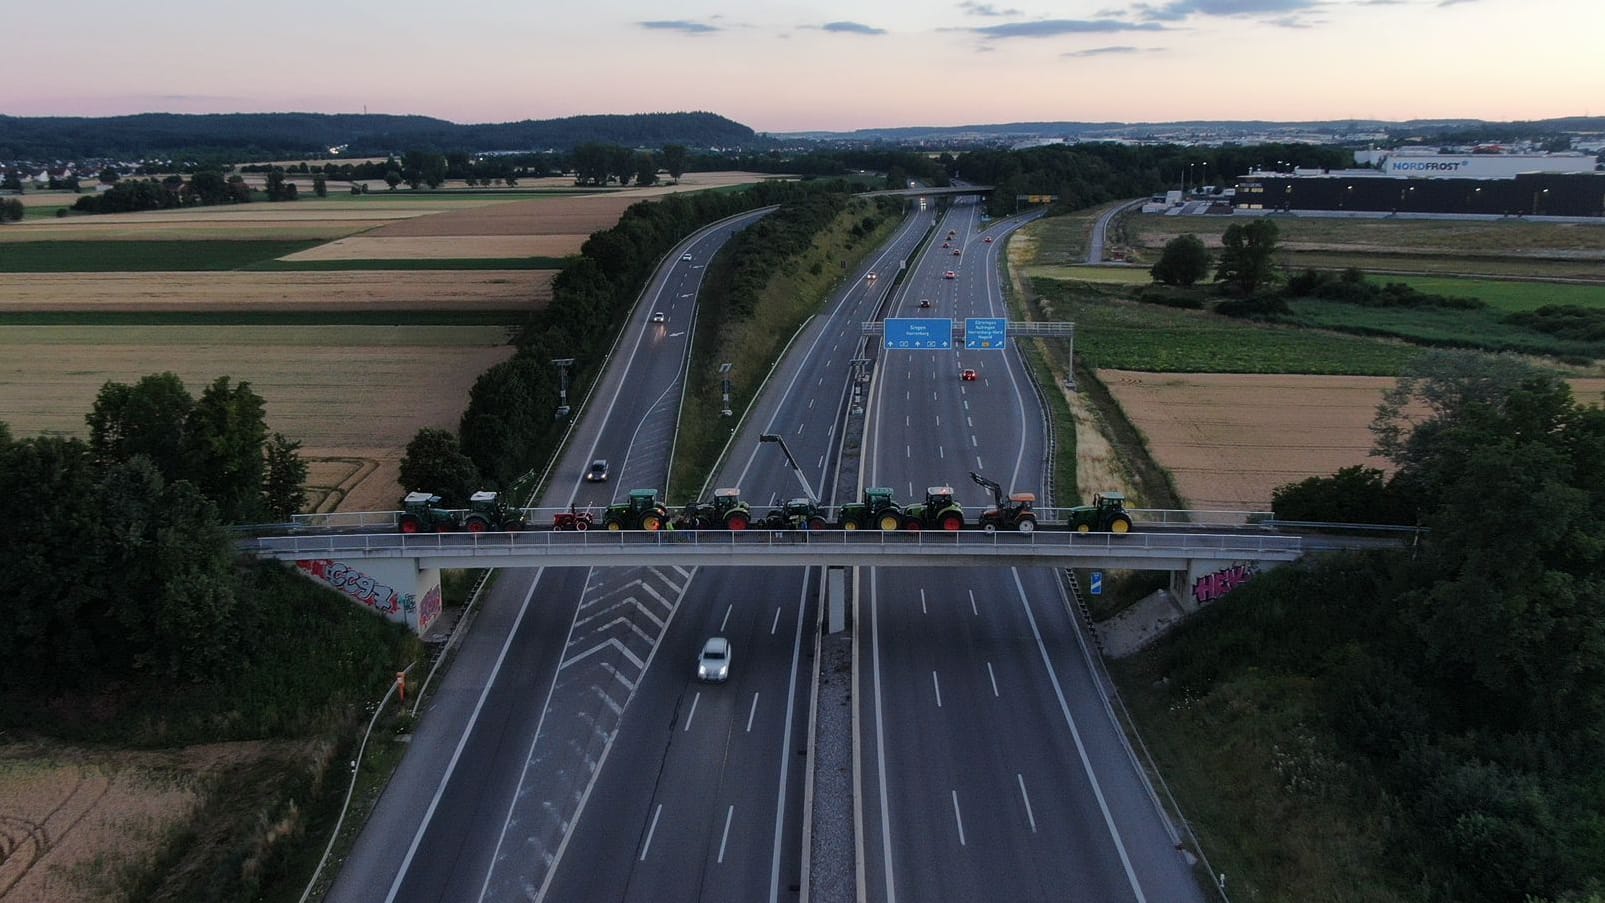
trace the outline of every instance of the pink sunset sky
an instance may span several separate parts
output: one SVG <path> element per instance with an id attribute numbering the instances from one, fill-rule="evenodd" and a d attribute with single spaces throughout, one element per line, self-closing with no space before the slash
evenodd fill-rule
<path id="1" fill-rule="evenodd" d="M 163 0 L 137 9 L 103 0 L 74 4 L 73 23 L 42 22 L 9 40 L 0 56 L 0 115 L 100 115 L 146 112 L 359 112 L 424 114 L 459 122 L 495 122 L 594 113 L 711 110 L 763 131 L 1064 120 L 1542 118 L 1605 113 L 1605 3 L 1600 0 L 1168 0 L 1120 5 L 1103 2 L 916 2 L 897 0 L 724 5 L 716 0 L 675 6 L 626 0 L 557 4 L 480 0 L 466 4 L 395 0 L 284 0 L 247 10 L 198 0 Z"/>

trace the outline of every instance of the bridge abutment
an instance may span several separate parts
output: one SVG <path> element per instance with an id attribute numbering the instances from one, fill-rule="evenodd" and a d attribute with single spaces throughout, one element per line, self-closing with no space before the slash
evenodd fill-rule
<path id="1" fill-rule="evenodd" d="M 294 560 L 293 565 L 299 573 L 343 594 L 357 604 L 372 611 L 393 622 L 403 624 L 420 636 L 424 635 L 440 615 L 442 603 L 440 569 L 435 567 L 420 567 L 416 558 L 375 558 L 344 560 L 333 558 Z"/>

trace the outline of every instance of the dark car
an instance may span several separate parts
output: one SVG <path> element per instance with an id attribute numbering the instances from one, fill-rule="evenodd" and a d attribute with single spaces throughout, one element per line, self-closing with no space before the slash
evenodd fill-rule
<path id="1" fill-rule="evenodd" d="M 607 481 L 609 474 L 609 467 L 607 459 L 596 459 L 591 464 L 585 476 L 586 481 L 591 482 L 598 482 Z"/>

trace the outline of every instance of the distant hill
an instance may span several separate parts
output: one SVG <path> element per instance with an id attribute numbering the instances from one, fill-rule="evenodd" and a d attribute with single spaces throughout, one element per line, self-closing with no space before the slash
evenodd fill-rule
<path id="1" fill-rule="evenodd" d="M 692 148 L 751 148 L 765 144 L 749 127 L 709 112 L 683 112 L 621 115 L 596 115 L 506 123 L 465 125 L 423 116 L 287 113 L 251 114 L 179 114 L 155 113 L 103 118 L 0 116 L 0 160 L 41 160 L 94 158 L 139 159 L 218 153 L 253 159 L 326 154 L 329 148 L 344 146 L 349 156 L 381 155 L 415 149 L 480 151 L 501 150 L 519 151 L 564 150 L 589 142 L 648 147 L 679 143 Z"/>
<path id="2" fill-rule="evenodd" d="M 1327 134 L 1386 133 L 1396 137 L 1488 132 L 1552 133 L 1605 130 L 1605 117 L 1571 117 L 1527 122 L 1492 122 L 1471 118 L 1393 121 L 1354 119 L 1315 121 L 1193 120 L 1163 122 L 1107 122 L 1045 121 L 947 126 L 920 126 L 873 128 L 839 132 L 813 131 L 774 134 L 777 139 L 832 141 L 909 142 L 996 138 L 1000 139 L 1058 138 L 1086 140 L 1116 137 L 1134 137 L 1181 132 L 1208 132 L 1223 135 L 1288 135 L 1296 133 Z"/>

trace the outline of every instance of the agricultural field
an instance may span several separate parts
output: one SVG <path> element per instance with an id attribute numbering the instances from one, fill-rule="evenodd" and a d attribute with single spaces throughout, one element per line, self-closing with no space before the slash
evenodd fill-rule
<path id="1" fill-rule="evenodd" d="M 1169 471 L 1190 508 L 1269 511 L 1272 491 L 1280 484 L 1331 473 L 1344 466 L 1363 465 L 1390 469 L 1383 460 L 1368 457 L 1373 442 L 1368 428 L 1383 393 L 1395 380 L 1380 377 L 1265 374 L 1154 373 L 1104 369 L 1097 372 L 1132 423 L 1142 432 L 1157 463 Z M 1605 379 L 1570 379 L 1576 398 L 1586 403 L 1599 403 L 1605 395 Z"/>
<path id="2" fill-rule="evenodd" d="M 1286 268 L 1312 267 L 1339 268 L 1351 266 L 1378 271 L 1511 276 L 1552 279 L 1572 279 L 1605 283 L 1605 223 L 1587 224 L 1531 222 L 1522 220 L 1476 221 L 1299 217 L 1276 215 Z M 1184 233 L 1196 234 L 1211 250 L 1220 248 L 1220 237 L 1229 224 L 1246 220 L 1224 216 L 1171 216 L 1156 214 L 1134 214 L 1123 218 L 1119 230 L 1121 240 L 1141 261 L 1152 262 L 1166 242 Z"/>
<path id="3" fill-rule="evenodd" d="M 315 272 L 208 272 L 0 273 L 0 325 L 8 322 L 7 314 L 54 312 L 180 312 L 226 314 L 305 311 L 342 312 L 406 311 L 505 311 L 515 323 L 522 312 L 542 305 L 550 298 L 553 270 L 483 270 L 468 272 L 430 270 L 401 273 L 386 271 Z"/>

